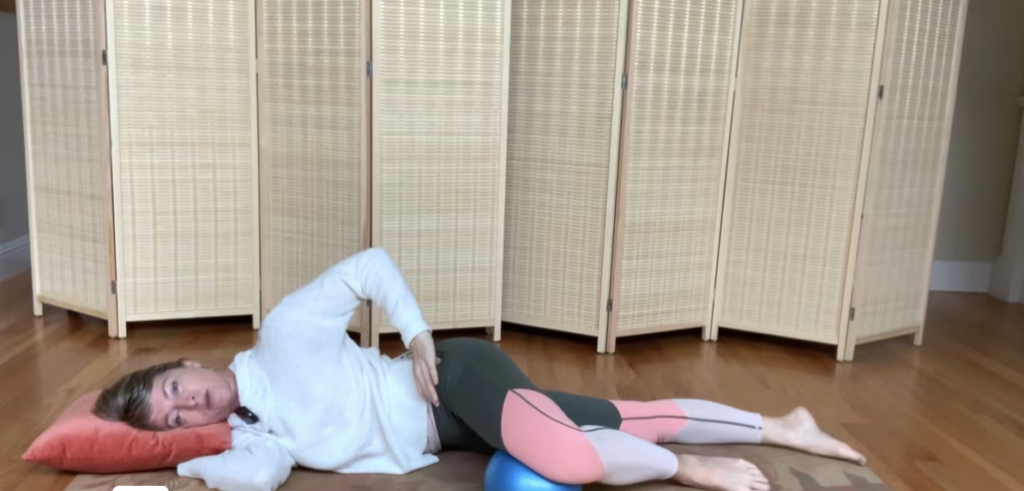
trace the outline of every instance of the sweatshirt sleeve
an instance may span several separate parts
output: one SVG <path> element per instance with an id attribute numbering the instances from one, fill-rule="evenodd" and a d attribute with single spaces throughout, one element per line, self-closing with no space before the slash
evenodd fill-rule
<path id="1" fill-rule="evenodd" d="M 274 491 L 288 479 L 295 462 L 281 445 L 268 437 L 241 432 L 237 432 L 232 437 L 235 441 L 232 449 L 217 455 L 201 457 L 179 464 L 177 470 L 179 476 L 203 480 L 207 487 L 222 491 Z"/>
<path id="2" fill-rule="evenodd" d="M 372 301 L 375 306 L 382 308 L 391 322 L 400 332 L 404 345 L 408 348 L 413 338 L 430 329 L 424 320 L 420 308 L 396 263 L 384 249 L 375 248 L 362 251 L 332 266 L 310 283 L 296 291 L 281 303 L 299 315 L 310 313 L 343 321 L 338 330 L 339 335 L 347 336 L 345 330 L 352 315 L 364 300 Z"/>

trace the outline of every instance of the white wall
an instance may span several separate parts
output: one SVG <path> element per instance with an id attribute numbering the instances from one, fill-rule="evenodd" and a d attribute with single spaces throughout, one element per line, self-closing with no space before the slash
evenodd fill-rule
<path id="1" fill-rule="evenodd" d="M 16 18 L 14 14 L 0 12 L 0 281 L 28 267 L 28 221 L 23 131 L 22 122 L 18 44 Z"/>
<path id="2" fill-rule="evenodd" d="M 935 253 L 936 264 L 933 274 L 933 290 L 988 291 L 990 265 L 1001 253 L 1014 164 L 1016 159 L 1021 112 L 1016 99 L 1024 90 L 1024 0 L 972 0 L 969 7 L 945 187 Z"/>
<path id="3" fill-rule="evenodd" d="M 1001 256 L 993 263 L 990 287 L 990 292 L 996 297 L 1009 302 L 1024 302 L 1024 115 L 1022 115 L 1021 128 L 1018 142 L 1018 152 L 1014 172 L 1010 202 L 1008 208 L 1006 225 Z M 1024 96 L 1019 99 L 1020 106 L 1024 109 Z"/>
<path id="4" fill-rule="evenodd" d="M 19 60 L 16 19 L 14 15 L 9 13 L 0 13 L 0 195 L 3 207 L 0 228 L 0 244 L 16 239 L 28 233 L 28 225 L 22 119 Z"/>

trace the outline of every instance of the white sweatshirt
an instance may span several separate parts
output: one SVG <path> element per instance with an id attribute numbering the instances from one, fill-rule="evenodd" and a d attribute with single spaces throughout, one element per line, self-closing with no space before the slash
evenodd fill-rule
<path id="1" fill-rule="evenodd" d="M 238 354 L 230 367 L 237 377 L 240 403 L 252 411 L 260 420 L 251 426 L 232 414 L 232 449 L 220 454 L 195 459 L 178 465 L 179 476 L 203 479 L 208 487 L 225 491 L 272 491 L 285 482 L 294 466 L 341 473 L 369 473 L 402 474 L 437 463 L 437 457 L 427 452 L 429 405 L 417 391 L 409 358 L 390 359 L 375 349 L 360 349 L 345 332 L 355 310 L 365 298 L 382 308 L 399 331 L 407 348 L 415 336 L 429 329 L 412 294 L 393 260 L 381 249 L 369 249 L 342 261 L 324 272 L 320 277 L 286 297 L 266 318 L 254 348 Z"/>

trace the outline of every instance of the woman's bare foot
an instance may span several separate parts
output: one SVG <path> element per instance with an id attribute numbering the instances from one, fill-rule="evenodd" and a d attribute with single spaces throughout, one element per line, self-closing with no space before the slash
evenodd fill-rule
<path id="1" fill-rule="evenodd" d="M 747 461 L 740 459 L 696 456 L 690 455 L 678 455 L 679 469 L 674 478 L 679 484 L 714 491 L 770 491 L 769 481 L 757 467 Z"/>
<path id="2" fill-rule="evenodd" d="M 768 418 L 764 420 L 763 436 L 765 444 L 786 447 L 817 455 L 855 462 L 863 466 L 866 462 L 865 457 L 846 444 L 828 435 L 819 428 L 811 414 L 804 407 L 799 407 L 786 416 L 779 418 Z"/>

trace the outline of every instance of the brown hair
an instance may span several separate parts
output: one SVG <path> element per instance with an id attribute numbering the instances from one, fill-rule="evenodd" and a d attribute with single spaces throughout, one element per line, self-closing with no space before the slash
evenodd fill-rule
<path id="1" fill-rule="evenodd" d="M 150 398 L 155 378 L 159 375 L 173 369 L 184 367 L 184 359 L 156 365 L 136 371 L 124 376 L 115 383 L 101 392 L 93 408 L 93 413 L 105 420 L 117 422 L 124 422 L 135 428 L 149 430 L 157 430 L 150 421 L 151 412 Z"/>

